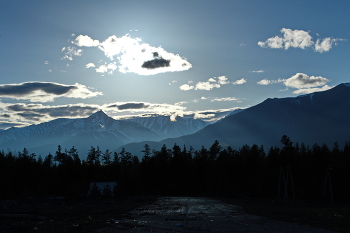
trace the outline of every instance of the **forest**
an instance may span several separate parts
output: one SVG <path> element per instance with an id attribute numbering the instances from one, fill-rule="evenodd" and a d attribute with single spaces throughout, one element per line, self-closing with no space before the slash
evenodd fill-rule
<path id="1" fill-rule="evenodd" d="M 19 153 L 0 151 L 0 199 L 11 199 L 53 197 L 86 198 L 91 182 L 99 182 L 116 181 L 117 185 L 109 190 L 100 190 L 93 196 L 110 197 L 112 193 L 116 196 L 137 195 L 186 195 L 219 194 L 267 198 L 294 198 L 327 202 L 348 203 L 350 190 L 350 143 L 346 143 L 341 149 L 336 142 L 331 149 L 325 144 L 321 145 L 315 144 L 311 147 L 302 143 L 293 143 L 288 136 L 283 135 L 281 139 L 281 146 L 265 149 L 263 145 L 244 145 L 237 150 L 225 146 L 216 141 L 208 148 L 203 147 L 199 150 L 195 150 L 191 147 L 175 145 L 170 149 L 165 145 L 158 151 L 152 149 L 145 143 L 142 160 L 123 149 L 119 152 L 101 151 L 99 147 L 91 147 L 85 160 L 81 160 L 77 148 L 63 149 L 59 145 L 55 154 L 49 154 L 45 157 L 37 156 L 25 149 Z"/>

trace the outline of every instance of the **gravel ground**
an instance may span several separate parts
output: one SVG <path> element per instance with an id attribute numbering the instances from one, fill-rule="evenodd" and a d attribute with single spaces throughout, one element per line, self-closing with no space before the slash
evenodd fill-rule
<path id="1" fill-rule="evenodd" d="M 217 232 L 224 233 L 228 232 L 253 233 L 289 233 L 293 232 L 304 233 L 330 233 L 334 231 L 317 228 L 299 224 L 271 220 L 265 217 L 249 214 L 247 214 L 241 206 L 227 204 L 219 200 L 202 197 L 162 197 L 156 202 L 150 205 L 146 205 L 132 211 L 123 218 L 118 220 L 112 219 L 107 222 L 108 226 L 97 231 L 100 233 L 125 232 L 186 232 L 190 233 L 201 232 Z"/>

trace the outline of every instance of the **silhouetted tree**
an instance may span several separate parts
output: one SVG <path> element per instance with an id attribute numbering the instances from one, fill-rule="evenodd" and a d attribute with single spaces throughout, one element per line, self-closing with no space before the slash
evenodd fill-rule
<path id="1" fill-rule="evenodd" d="M 142 161 L 146 162 L 149 161 L 151 153 L 151 149 L 149 145 L 147 144 L 144 145 L 144 150 L 140 151 L 144 153 L 144 155 L 142 159 Z"/>
<path id="2" fill-rule="evenodd" d="M 108 166 L 112 164 L 111 155 L 112 151 L 111 153 L 108 149 L 104 152 L 106 153 L 103 153 L 102 157 L 103 165 L 104 165 Z"/>

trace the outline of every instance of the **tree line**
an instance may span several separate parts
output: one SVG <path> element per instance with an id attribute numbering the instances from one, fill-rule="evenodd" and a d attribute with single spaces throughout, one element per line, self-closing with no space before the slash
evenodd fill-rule
<path id="1" fill-rule="evenodd" d="M 291 141 L 285 134 L 281 139 L 281 147 L 272 147 L 265 151 L 264 145 L 244 145 L 237 150 L 225 146 L 216 141 L 208 148 L 203 147 L 199 150 L 195 150 L 191 147 L 181 146 L 176 144 L 169 148 L 164 144 L 160 150 L 152 150 L 148 144 L 144 145 L 142 160 L 123 149 L 119 152 L 101 151 L 99 147 L 91 147 L 85 160 L 81 159 L 76 148 L 64 149 L 59 145 L 54 155 L 49 154 L 43 158 L 27 151 L 25 148 L 16 154 L 10 151 L 6 152 L 0 151 L 0 199 L 59 196 L 70 197 L 84 197 L 91 182 L 102 182 L 117 181 L 117 186 L 113 189 L 114 195 L 188 195 L 208 193 L 215 193 L 266 198 L 285 197 L 329 201 L 331 196 L 338 202 L 349 202 L 350 186 L 350 143 L 346 143 L 342 149 L 336 142 L 331 149 L 325 144 L 321 145 L 315 144 L 311 147 Z"/>

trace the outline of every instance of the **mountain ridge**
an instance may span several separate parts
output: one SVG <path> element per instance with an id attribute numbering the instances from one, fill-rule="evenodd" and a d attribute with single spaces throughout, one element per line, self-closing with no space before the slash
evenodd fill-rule
<path id="1" fill-rule="evenodd" d="M 292 141 L 302 143 L 311 146 L 316 143 L 320 145 L 324 143 L 331 146 L 336 142 L 343 144 L 350 139 L 350 102 L 350 83 L 340 84 L 326 91 L 316 92 L 295 97 L 277 98 L 269 98 L 256 105 L 234 114 L 226 117 L 217 122 L 206 127 L 193 134 L 184 136 L 177 138 L 165 139 L 158 142 L 154 142 L 150 143 L 153 149 L 159 150 L 163 144 L 171 148 L 174 144 L 181 145 L 191 146 L 196 149 L 200 149 L 202 145 L 208 148 L 213 144 L 215 140 L 218 140 L 222 146 L 230 146 L 235 149 L 239 149 L 242 145 L 263 145 L 267 148 L 274 146 L 281 146 L 280 140 L 283 135 L 289 136 Z M 132 147 L 125 145 L 125 149 L 133 153 L 143 146 L 133 142 Z"/>
<path id="2" fill-rule="evenodd" d="M 102 110 L 94 113 L 86 118 L 78 118 L 74 119 L 68 118 L 59 118 L 51 121 L 20 128 L 13 127 L 0 132 L 0 148 L 15 151 L 20 151 L 25 148 L 34 153 L 45 155 L 49 153 L 54 153 L 60 144 L 63 148 L 69 149 L 73 146 L 86 154 L 87 150 L 92 146 L 98 146 L 101 148 L 111 150 L 128 143 L 149 140 L 153 140 L 157 141 L 165 138 L 167 135 L 162 135 L 149 128 L 145 127 L 134 121 L 116 120 L 108 116 Z M 169 116 L 167 121 L 170 121 Z M 197 131 L 197 128 L 192 129 Z M 163 120 L 166 121 L 165 117 Z"/>

